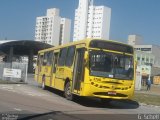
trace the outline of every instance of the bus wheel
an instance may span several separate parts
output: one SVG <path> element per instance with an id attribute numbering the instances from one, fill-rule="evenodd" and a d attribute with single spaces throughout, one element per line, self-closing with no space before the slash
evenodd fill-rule
<path id="1" fill-rule="evenodd" d="M 65 86 L 64 93 L 65 98 L 68 100 L 73 100 L 73 94 L 71 93 L 71 89 L 70 82 L 67 82 Z"/>
<path id="2" fill-rule="evenodd" d="M 45 82 L 45 76 L 43 76 L 42 81 L 42 82 L 41 86 L 44 91 L 46 89 Z"/>

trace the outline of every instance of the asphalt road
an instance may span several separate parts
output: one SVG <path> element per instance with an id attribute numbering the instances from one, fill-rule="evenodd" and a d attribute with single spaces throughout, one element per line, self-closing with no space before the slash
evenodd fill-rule
<path id="1" fill-rule="evenodd" d="M 69 101 L 64 98 L 61 92 L 51 89 L 43 90 L 39 87 L 35 85 L 20 84 L 16 84 L 2 85 L 1 83 L 0 88 L 0 117 L 5 120 L 5 118 L 10 118 L 27 119 L 25 120 L 31 119 L 35 120 L 39 119 L 46 120 L 44 119 L 53 120 L 67 120 L 65 119 L 74 120 L 83 120 L 110 119 L 115 120 L 119 119 L 128 120 L 134 119 L 133 120 L 139 119 L 137 118 L 145 119 L 148 114 L 150 118 L 153 114 L 154 115 L 160 118 L 160 107 L 156 106 L 146 105 L 140 104 L 135 101 L 113 101 L 108 104 L 104 105 L 97 99 L 84 98 L 78 97 L 73 101 Z"/>

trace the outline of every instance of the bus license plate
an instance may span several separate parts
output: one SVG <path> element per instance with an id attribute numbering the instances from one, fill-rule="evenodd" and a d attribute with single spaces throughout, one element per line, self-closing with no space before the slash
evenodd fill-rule
<path id="1" fill-rule="evenodd" d="M 110 91 L 109 90 L 108 95 L 116 95 L 116 92 L 114 91 Z"/>

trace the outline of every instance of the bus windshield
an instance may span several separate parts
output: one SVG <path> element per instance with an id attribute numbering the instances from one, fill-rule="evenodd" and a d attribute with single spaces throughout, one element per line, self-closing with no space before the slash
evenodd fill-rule
<path id="1" fill-rule="evenodd" d="M 134 72 L 133 67 L 134 65 L 133 60 L 133 56 L 131 56 L 123 54 L 119 54 L 115 53 L 107 52 L 101 50 L 101 51 L 92 50 L 89 54 L 90 58 L 90 75 L 95 76 L 106 77 L 110 78 L 123 79 L 133 79 Z"/>

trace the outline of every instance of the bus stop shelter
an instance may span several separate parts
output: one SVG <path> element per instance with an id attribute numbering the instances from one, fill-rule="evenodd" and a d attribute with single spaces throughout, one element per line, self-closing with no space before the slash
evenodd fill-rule
<path id="1" fill-rule="evenodd" d="M 5 61 L 5 62 L 9 62 L 11 63 L 13 59 L 13 56 L 28 56 L 28 72 L 31 73 L 33 72 L 33 56 L 38 54 L 38 51 L 41 50 L 46 49 L 54 46 L 48 44 L 37 41 L 29 40 L 18 40 L 16 41 L 8 41 L 1 44 L 0 45 L 0 53 L 1 55 L 5 55 L 6 60 Z"/>

